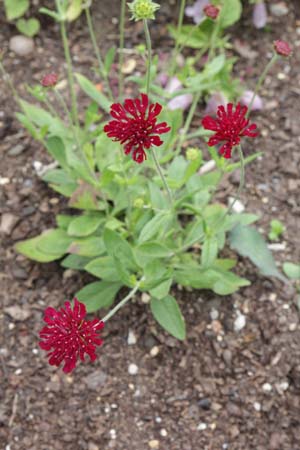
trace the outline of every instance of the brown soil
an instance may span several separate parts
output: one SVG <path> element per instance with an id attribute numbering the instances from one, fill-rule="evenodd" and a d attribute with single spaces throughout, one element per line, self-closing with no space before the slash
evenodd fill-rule
<path id="1" fill-rule="evenodd" d="M 14 118 L 15 104 L 1 81 L 0 133 L 1 137 L 1 175 L 10 181 L 1 187 L 1 212 L 15 215 L 15 224 L 11 233 L 2 237 L 0 276 L 1 291 L 0 328 L 0 448 L 8 450 L 143 450 L 154 448 L 165 450 L 300 450 L 300 329 L 295 290 L 275 280 L 263 278 L 249 262 L 242 260 L 238 269 L 252 281 L 252 285 L 227 298 L 222 298 L 203 292 L 174 291 L 186 318 L 188 333 L 186 341 L 181 343 L 163 333 L 138 296 L 133 306 L 124 308 L 107 326 L 104 333 L 105 343 L 95 364 L 80 365 L 70 377 L 48 365 L 44 354 L 38 347 L 38 332 L 41 327 L 43 311 L 46 305 L 59 306 L 85 283 L 83 275 L 64 270 L 57 264 L 34 264 L 13 251 L 14 242 L 37 234 L 54 223 L 54 216 L 63 207 L 63 201 L 37 178 L 32 161 L 50 162 L 50 158 L 26 133 Z M 256 141 L 259 150 L 263 150 L 264 156 L 247 170 L 247 190 L 243 197 L 247 210 L 261 215 L 259 226 L 267 233 L 271 218 L 280 218 L 287 226 L 283 239 L 286 249 L 275 253 L 277 261 L 300 261 L 300 182 L 299 178 L 300 54 L 300 20 L 298 0 L 288 2 L 289 15 L 271 18 L 269 33 L 252 29 L 248 15 L 232 33 L 234 38 L 247 43 L 257 54 L 254 59 L 241 58 L 237 69 L 252 88 L 265 63 L 274 39 L 282 37 L 295 45 L 294 58 L 280 61 L 269 76 L 262 92 L 265 102 L 265 109 L 254 116 L 262 135 Z M 19 92 L 24 93 L 26 83 L 37 81 L 46 70 L 55 69 L 64 75 L 63 58 L 58 29 L 44 18 L 42 31 L 36 39 L 36 54 L 26 58 L 18 58 L 8 50 L 8 40 L 16 31 L 2 21 L 0 34 L 7 69 L 12 75 Z M 87 73 L 95 62 L 83 20 L 72 26 L 71 36 L 75 67 Z M 110 0 L 95 6 L 94 18 L 101 26 L 99 30 L 107 48 L 117 41 L 117 31 L 111 20 L 112 15 L 117 17 L 119 2 Z M 163 36 L 173 8 L 164 3 L 161 24 L 154 24 L 157 48 L 168 50 L 169 40 L 157 37 Z M 246 316 L 246 325 L 241 332 L 234 332 L 233 324 L 239 310 Z M 128 29 L 129 47 L 139 36 L 139 25 L 131 23 Z M 237 179 L 235 175 L 224 186 L 224 192 L 234 192 Z M 137 344 L 129 346 L 127 340 L 129 328 L 137 336 Z M 138 366 L 138 375 L 129 375 L 128 366 L 133 363 Z"/>

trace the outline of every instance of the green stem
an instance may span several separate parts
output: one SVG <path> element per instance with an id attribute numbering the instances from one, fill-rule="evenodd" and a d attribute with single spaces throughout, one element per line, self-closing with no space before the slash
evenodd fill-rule
<path id="1" fill-rule="evenodd" d="M 144 279 L 143 277 L 136 285 L 129 293 L 129 294 L 116 305 L 102 320 L 103 322 L 107 322 L 117 311 L 121 308 L 132 298 L 139 288 L 141 283 Z"/>
<path id="2" fill-rule="evenodd" d="M 113 101 L 113 95 L 110 86 L 107 72 L 106 72 L 98 44 L 96 38 L 93 24 L 89 8 L 85 8 L 86 17 L 89 31 L 93 47 L 95 52 L 99 67 L 99 72 L 100 74 L 103 78 L 105 82 L 107 90 L 108 93 L 111 101 Z"/>
<path id="3" fill-rule="evenodd" d="M 220 18 L 219 16 L 214 20 L 215 24 L 212 34 L 210 43 L 210 47 L 208 55 L 208 62 L 212 60 L 214 58 L 215 54 L 215 46 L 217 38 L 219 33 L 220 27 Z"/>
<path id="4" fill-rule="evenodd" d="M 266 76 L 273 65 L 274 65 L 278 58 L 278 56 L 275 52 L 274 55 L 266 66 L 264 70 L 259 78 L 257 83 L 252 97 L 249 105 L 248 110 L 246 114 L 246 118 L 248 118 L 252 108 L 254 100 L 260 89 L 266 77 Z"/>
<path id="5" fill-rule="evenodd" d="M 146 94 L 149 95 L 150 89 L 151 74 L 152 58 L 152 49 L 151 38 L 148 25 L 148 22 L 145 18 L 143 21 L 144 25 L 144 29 L 146 41 L 147 53 L 147 65 L 146 84 Z"/>
<path id="6" fill-rule="evenodd" d="M 121 0 L 120 21 L 119 32 L 120 36 L 119 45 L 119 100 L 121 100 L 123 94 L 124 82 L 124 77 L 122 72 L 122 68 L 124 63 L 124 46 L 125 24 L 126 4 L 126 0 Z"/>
<path id="7" fill-rule="evenodd" d="M 78 113 L 77 102 L 75 88 L 75 82 L 73 73 L 71 57 L 67 35 L 66 30 L 65 21 L 60 21 L 61 34 L 62 38 L 65 57 L 67 65 L 67 69 L 68 77 L 72 108 L 71 109 L 72 114 L 72 118 L 76 125 L 79 126 Z"/>
<path id="8" fill-rule="evenodd" d="M 168 197 L 170 205 L 170 208 L 172 208 L 173 202 L 173 200 L 171 192 L 169 188 L 165 177 L 163 173 L 157 157 L 155 151 L 152 150 L 152 154 L 155 165 L 158 173 L 160 177 L 167 192 Z"/>
<path id="9" fill-rule="evenodd" d="M 224 216 L 225 217 L 221 220 L 223 221 L 226 217 L 228 215 L 232 212 L 234 206 L 237 201 L 240 200 L 241 194 L 243 190 L 245 183 L 245 164 L 244 157 L 241 145 L 238 145 L 238 151 L 240 159 L 241 165 L 240 170 L 241 170 L 239 187 L 238 188 L 237 192 L 233 201 L 230 205 L 228 210 Z"/>
<path id="10" fill-rule="evenodd" d="M 179 36 L 181 32 L 184 16 L 184 12 L 186 4 L 186 0 L 181 0 L 179 14 L 177 30 L 176 35 L 176 40 L 175 47 L 171 63 L 170 76 L 173 76 L 174 73 L 176 68 L 177 63 L 177 59 L 179 52 Z"/>
<path id="11" fill-rule="evenodd" d="M 147 20 L 144 20 L 144 28 L 146 39 L 146 43 L 148 55 L 147 67 L 146 84 L 146 94 L 149 95 L 150 87 L 151 68 L 152 60 L 152 53 L 151 38 L 150 34 Z M 173 202 L 172 195 L 167 183 L 166 179 L 164 175 L 161 167 L 157 157 L 155 151 L 152 150 L 152 154 L 157 171 L 160 177 L 167 192 L 168 197 L 170 204 L 170 208 L 172 208 Z"/>
<path id="12" fill-rule="evenodd" d="M 202 90 L 198 90 L 200 91 L 194 96 L 192 104 L 189 110 L 189 112 L 185 122 L 183 130 L 179 138 L 179 140 L 175 153 L 176 156 L 180 153 L 182 145 L 184 142 L 186 138 L 188 132 L 195 113 L 197 105 L 200 99 L 202 92 Z"/>

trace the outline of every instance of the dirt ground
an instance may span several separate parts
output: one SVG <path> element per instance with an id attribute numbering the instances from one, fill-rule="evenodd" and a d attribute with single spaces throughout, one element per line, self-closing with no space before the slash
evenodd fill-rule
<path id="1" fill-rule="evenodd" d="M 38 347 L 38 332 L 42 325 L 42 315 L 46 305 L 59 306 L 87 281 L 86 275 L 65 271 L 56 263 L 41 265 L 27 260 L 13 251 L 15 241 L 35 235 L 54 224 L 54 215 L 64 207 L 64 201 L 39 180 L 33 167 L 34 160 L 48 164 L 50 159 L 37 143 L 33 142 L 14 118 L 16 107 L 7 89 L 1 80 L 0 133 L 1 163 L 0 176 L 9 180 L 0 187 L 1 212 L 13 214 L 15 224 L 9 234 L 1 233 L 0 295 L 0 450 L 148 450 L 300 450 L 300 328 L 295 289 L 276 280 L 262 277 L 248 261 L 239 261 L 239 273 L 252 280 L 252 285 L 227 298 L 221 298 L 203 291 L 174 290 L 187 322 L 187 340 L 182 343 L 166 335 L 153 320 L 139 296 L 131 307 L 125 307 L 107 326 L 103 334 L 106 340 L 94 365 L 79 365 L 75 372 L 68 376 L 48 365 L 45 355 Z M 280 17 L 270 16 L 268 32 L 255 30 L 246 11 L 240 24 L 231 31 L 234 44 L 232 55 L 241 51 L 241 42 L 251 49 L 237 64 L 237 71 L 249 87 L 253 87 L 267 60 L 274 38 L 285 39 L 294 45 L 294 56 L 289 60 L 281 60 L 269 76 L 261 93 L 264 100 L 264 109 L 254 116 L 262 135 L 254 141 L 263 155 L 246 173 L 246 190 L 242 199 L 248 210 L 262 216 L 258 226 L 267 234 L 271 218 L 281 219 L 287 228 L 281 240 L 283 247 L 274 253 L 277 261 L 300 261 L 300 131 L 300 4 L 297 0 L 287 2 L 289 13 Z M 41 32 L 35 39 L 36 51 L 29 57 L 18 57 L 8 49 L 9 38 L 17 32 L 2 20 L 0 35 L 7 69 L 11 74 L 19 92 L 24 93 L 26 83 L 37 82 L 46 71 L 53 69 L 65 76 L 63 56 L 57 27 L 44 17 Z M 117 41 L 117 27 L 112 17 L 118 18 L 119 1 L 95 2 L 93 16 L 105 48 Z M 71 38 L 75 69 L 88 74 L 95 61 L 83 19 L 71 27 Z M 166 1 L 163 5 L 159 22 L 152 25 L 155 47 L 168 52 L 171 40 L 166 37 L 166 24 L 172 20 L 173 5 Z M 129 23 L 127 27 L 128 49 L 142 37 L 139 24 Z M 223 201 L 236 190 L 237 174 L 223 184 Z M 246 316 L 246 326 L 239 332 L 234 331 L 234 322 L 240 312 Z M 135 334 L 136 344 L 128 345 L 128 330 Z M 130 376 L 128 369 L 130 364 L 137 364 L 138 373 Z M 204 113 L 199 107 L 195 125 Z"/>

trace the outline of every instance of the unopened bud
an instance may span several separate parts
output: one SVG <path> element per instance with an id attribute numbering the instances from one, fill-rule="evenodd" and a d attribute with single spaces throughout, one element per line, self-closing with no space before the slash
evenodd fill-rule
<path id="1" fill-rule="evenodd" d="M 143 208 L 144 204 L 144 200 L 142 198 L 138 198 L 134 200 L 134 207 L 139 209 Z"/>
<path id="2" fill-rule="evenodd" d="M 219 8 L 214 6 L 215 5 L 208 5 L 204 7 L 203 10 L 206 16 L 214 20 L 218 17 L 220 10 Z"/>
<path id="3" fill-rule="evenodd" d="M 286 57 L 290 56 L 292 52 L 292 50 L 289 44 L 285 41 L 280 40 L 276 40 L 275 42 L 274 40 L 274 46 L 275 52 L 279 55 Z"/>
<path id="4" fill-rule="evenodd" d="M 188 148 L 186 152 L 186 157 L 188 161 L 193 161 L 199 158 L 199 150 L 196 148 Z"/>
<path id="5" fill-rule="evenodd" d="M 155 15 L 154 14 L 160 7 L 160 5 L 156 3 L 151 0 L 135 0 L 131 3 L 128 3 L 129 8 L 132 14 L 132 19 L 136 20 L 136 21 L 140 20 L 149 19 L 155 19 Z"/>
<path id="6" fill-rule="evenodd" d="M 42 78 L 41 83 L 43 87 L 53 87 L 57 84 L 58 80 L 58 75 L 55 73 L 51 73 L 47 74 Z"/>

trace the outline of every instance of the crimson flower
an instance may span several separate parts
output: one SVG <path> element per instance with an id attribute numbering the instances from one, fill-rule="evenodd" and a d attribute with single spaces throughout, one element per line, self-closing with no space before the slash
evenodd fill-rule
<path id="1" fill-rule="evenodd" d="M 149 104 L 149 97 L 145 94 L 141 94 L 141 101 L 138 97 L 134 100 L 128 99 L 124 100 L 124 105 L 118 103 L 112 104 L 110 114 L 116 120 L 112 120 L 104 126 L 104 130 L 109 138 L 113 138 L 114 141 L 118 141 L 124 145 L 125 155 L 132 154 L 132 159 L 138 163 L 142 163 L 147 157 L 145 150 L 153 146 L 161 146 L 163 142 L 158 135 L 166 133 L 171 129 L 166 122 L 157 123 L 157 117 L 163 108 L 159 103 Z"/>
<path id="2" fill-rule="evenodd" d="M 51 73 L 47 74 L 42 78 L 41 83 L 43 87 L 53 87 L 57 84 L 58 80 L 58 75 L 55 73 Z"/>
<path id="3" fill-rule="evenodd" d="M 203 8 L 203 10 L 206 16 L 214 20 L 215 19 L 218 17 L 220 11 L 219 8 L 218 8 L 213 5 L 211 5 L 209 4 Z"/>
<path id="4" fill-rule="evenodd" d="M 274 40 L 274 48 L 277 54 L 282 56 L 287 57 L 292 53 L 292 50 L 289 44 L 285 41 L 280 40 L 276 40 L 275 42 Z"/>
<path id="5" fill-rule="evenodd" d="M 91 321 L 85 320 L 86 312 L 86 308 L 84 304 L 79 302 L 75 297 L 73 311 L 69 301 L 65 302 L 64 308 L 57 310 L 51 307 L 46 308 L 44 315 L 44 320 L 47 325 L 43 327 L 40 333 L 41 342 L 39 344 L 42 349 L 48 351 L 49 364 L 57 367 L 64 361 L 63 371 L 68 374 L 75 368 L 78 357 L 83 361 L 86 353 L 93 362 L 96 358 L 96 346 L 100 346 L 104 342 L 100 338 L 97 332 L 103 329 L 105 323 L 97 318 Z"/>
<path id="6" fill-rule="evenodd" d="M 234 112 L 233 110 L 233 103 L 228 103 L 225 110 L 224 106 L 218 106 L 217 114 L 218 118 L 215 119 L 210 116 L 203 117 L 202 124 L 205 129 L 214 131 L 216 133 L 211 136 L 208 142 L 209 147 L 225 141 L 219 151 L 219 153 L 228 159 L 231 158 L 231 154 L 232 148 L 239 144 L 241 136 L 255 137 L 259 134 L 254 130 L 258 127 L 254 124 L 249 125 L 249 120 L 245 118 L 245 116 L 248 110 L 247 106 L 242 106 L 238 103 Z"/>

